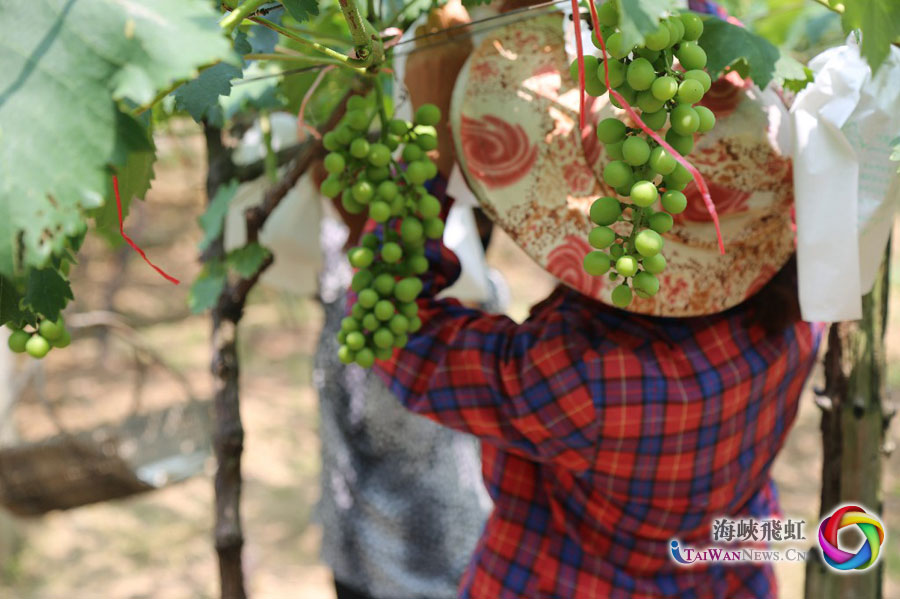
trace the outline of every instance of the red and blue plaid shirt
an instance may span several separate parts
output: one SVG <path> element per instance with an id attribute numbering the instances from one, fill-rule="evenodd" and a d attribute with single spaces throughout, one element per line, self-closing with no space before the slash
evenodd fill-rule
<path id="1" fill-rule="evenodd" d="M 642 316 L 609 307 L 560 286 L 519 325 L 505 316 L 489 315 L 435 295 L 459 276 L 459 262 L 443 244 L 430 241 L 426 249 L 432 268 L 423 278 L 425 287 L 419 303 L 423 326 L 390 361 L 377 363 L 378 372 L 405 406 L 446 426 L 478 436 L 482 441 L 484 481 L 496 505 L 460 587 L 460 597 L 479 599 L 623 599 L 672 597 L 702 599 L 768 598 L 777 596 L 771 566 L 751 563 L 677 566 L 668 555 L 672 538 L 697 546 L 711 545 L 710 526 L 716 516 L 770 517 L 779 511 L 769 471 L 795 417 L 801 390 L 814 362 L 820 333 L 820 327 L 799 321 L 774 337 L 744 324 L 748 315 L 744 305 L 713 316 L 679 319 Z"/>

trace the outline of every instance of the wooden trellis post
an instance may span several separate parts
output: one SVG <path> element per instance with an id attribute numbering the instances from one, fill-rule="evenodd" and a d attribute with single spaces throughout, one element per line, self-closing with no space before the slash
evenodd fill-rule
<path id="1" fill-rule="evenodd" d="M 873 290 L 863 298 L 863 318 L 859 321 L 839 323 L 831 326 L 828 335 L 828 348 L 825 357 L 825 389 L 821 392 L 823 461 L 820 518 L 830 514 L 838 504 L 856 503 L 882 514 L 882 472 L 887 428 L 894 409 L 889 405 L 886 392 L 885 334 L 887 325 L 890 285 L 889 280 L 890 248 L 889 244 Z M 837 574 L 821 561 L 820 555 L 814 552 L 807 563 L 805 599 L 883 599 L 884 560 L 866 571 L 850 574 Z M 807 529 L 815 536 L 815 523 Z"/>

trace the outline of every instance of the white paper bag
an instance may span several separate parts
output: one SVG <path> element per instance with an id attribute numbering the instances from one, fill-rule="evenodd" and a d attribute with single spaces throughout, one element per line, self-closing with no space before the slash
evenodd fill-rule
<path id="1" fill-rule="evenodd" d="M 829 49 L 811 61 L 809 66 L 816 74 L 815 81 L 797 96 L 791 109 L 794 127 L 794 179 L 796 203 L 800 303 L 804 320 L 830 322 L 859 319 L 862 315 L 861 296 L 872 289 L 900 199 L 900 177 L 897 172 L 898 163 L 890 161 L 891 141 L 900 134 L 900 48 L 892 47 L 889 55 L 874 76 L 851 36 L 845 46 Z"/>

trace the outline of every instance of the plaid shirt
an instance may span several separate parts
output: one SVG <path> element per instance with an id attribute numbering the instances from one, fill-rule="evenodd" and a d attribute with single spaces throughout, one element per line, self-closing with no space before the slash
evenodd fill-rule
<path id="1" fill-rule="evenodd" d="M 423 278 L 425 288 L 419 302 L 423 326 L 390 361 L 377 363 L 377 371 L 405 406 L 442 424 L 481 437 L 484 479 L 495 505 L 460 587 L 460 597 L 480 599 L 769 598 L 777 595 L 771 566 L 751 563 L 676 566 L 669 556 L 669 543 L 674 537 L 696 547 L 711 544 L 710 527 L 715 516 L 765 518 L 778 513 L 777 498 L 768 472 L 795 418 L 800 394 L 815 359 L 821 327 L 799 321 L 775 337 L 744 325 L 747 311 L 743 305 L 713 316 L 679 319 L 642 316 L 610 308 L 560 286 L 521 325 L 503 316 L 489 315 L 434 296 L 459 276 L 459 261 L 443 244 L 430 241 L 426 249 L 432 268 Z"/>

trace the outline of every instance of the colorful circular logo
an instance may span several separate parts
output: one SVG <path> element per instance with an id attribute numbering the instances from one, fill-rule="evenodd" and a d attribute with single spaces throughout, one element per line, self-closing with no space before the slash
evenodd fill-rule
<path id="1" fill-rule="evenodd" d="M 818 540 L 823 552 L 823 556 L 827 564 L 835 569 L 845 571 L 854 569 L 859 570 L 867 569 L 875 563 L 878 557 L 880 548 L 884 541 L 884 528 L 882 523 L 876 518 L 867 513 L 863 508 L 851 505 L 840 508 L 821 522 L 818 531 Z M 841 528 L 856 524 L 867 540 L 855 554 L 841 550 L 838 545 L 838 532 Z"/>

